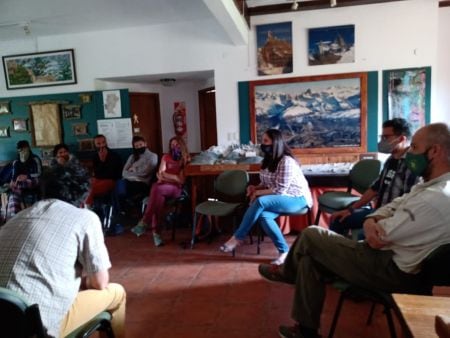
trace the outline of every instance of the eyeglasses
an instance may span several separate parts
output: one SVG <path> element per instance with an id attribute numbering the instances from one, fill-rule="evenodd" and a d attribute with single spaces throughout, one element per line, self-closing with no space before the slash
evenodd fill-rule
<path id="1" fill-rule="evenodd" d="M 386 134 L 382 135 L 379 135 L 379 137 L 383 140 L 387 140 L 392 137 L 397 136 L 394 134 Z"/>

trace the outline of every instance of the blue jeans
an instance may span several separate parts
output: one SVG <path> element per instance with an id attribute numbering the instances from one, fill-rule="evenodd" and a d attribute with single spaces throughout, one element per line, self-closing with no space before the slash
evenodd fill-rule
<path id="1" fill-rule="evenodd" d="M 249 207 L 246 211 L 239 227 L 234 234 L 237 239 L 242 240 L 245 238 L 255 223 L 259 221 L 265 233 L 269 236 L 280 253 L 288 252 L 289 247 L 278 225 L 275 220 L 280 214 L 286 214 L 293 213 L 307 206 L 305 198 L 303 196 L 297 197 L 278 195 L 265 195 L 257 198 Z"/>
<path id="2" fill-rule="evenodd" d="M 339 234 L 346 236 L 350 229 L 361 229 L 365 220 L 366 216 L 375 211 L 375 210 L 370 207 L 363 207 L 352 211 L 354 212 L 342 221 L 336 220 L 333 221 L 330 226 L 329 229 Z M 363 238 L 357 238 L 360 239 L 364 239 L 364 235 Z"/>

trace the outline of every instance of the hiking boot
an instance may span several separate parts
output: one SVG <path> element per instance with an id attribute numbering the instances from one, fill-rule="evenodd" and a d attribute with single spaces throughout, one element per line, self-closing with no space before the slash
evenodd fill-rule
<path id="1" fill-rule="evenodd" d="M 258 271 L 261 276 L 267 280 L 271 282 L 278 282 L 290 284 L 295 284 L 295 283 L 288 280 L 283 274 L 280 266 L 279 265 L 269 264 L 260 264 L 258 267 Z"/>
<path id="2" fill-rule="evenodd" d="M 131 233 L 132 232 L 138 237 L 139 237 L 144 234 L 148 225 L 141 221 L 139 221 L 137 225 L 131 229 Z"/>
<path id="3" fill-rule="evenodd" d="M 158 233 L 153 233 L 153 237 L 154 245 L 157 247 L 163 246 L 164 244 L 164 243 L 161 237 Z"/>

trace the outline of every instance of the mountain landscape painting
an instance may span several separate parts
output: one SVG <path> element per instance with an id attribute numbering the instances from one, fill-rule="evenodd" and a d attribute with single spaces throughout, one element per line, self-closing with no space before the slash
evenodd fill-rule
<path id="1" fill-rule="evenodd" d="M 263 133 L 270 128 L 275 128 L 281 130 L 284 138 L 290 147 L 307 149 L 341 147 L 361 147 L 362 134 L 361 93 L 361 78 L 345 78 L 328 80 L 260 85 L 254 85 L 254 119 L 256 126 L 256 142 L 260 142 Z"/>

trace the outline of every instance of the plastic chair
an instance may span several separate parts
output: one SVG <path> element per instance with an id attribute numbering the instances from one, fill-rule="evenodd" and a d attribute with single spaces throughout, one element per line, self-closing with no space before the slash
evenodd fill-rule
<path id="1" fill-rule="evenodd" d="M 41 319 L 38 304 L 29 305 L 24 298 L 15 292 L 6 288 L 0 287 L 0 332 L 2 337 L 27 338 L 43 338 L 47 337 Z M 108 338 L 115 338 L 110 324 L 111 316 L 108 312 L 102 312 L 87 323 L 81 326 L 69 334 L 66 338 L 75 338 L 88 337 L 96 331 L 100 331 L 105 332 Z"/>
<path id="2" fill-rule="evenodd" d="M 213 216 L 216 221 L 215 226 L 220 231 L 217 224 L 218 218 L 231 215 L 233 216 L 233 223 L 235 224 L 236 213 L 239 208 L 243 206 L 246 201 L 246 190 L 249 179 L 248 173 L 243 170 L 229 170 L 221 173 L 216 179 L 214 183 L 214 198 L 208 200 L 197 205 L 195 209 L 192 231 L 191 245 L 191 249 L 194 247 L 196 231 L 196 229 L 200 227 L 203 216 L 207 217 L 209 224 L 213 224 L 212 220 Z"/>
<path id="3" fill-rule="evenodd" d="M 318 197 L 318 210 L 314 224 L 318 225 L 319 224 L 321 212 L 332 213 L 345 209 L 360 198 L 358 195 L 352 194 L 352 190 L 354 190 L 361 194 L 365 192 L 376 179 L 379 175 L 381 171 L 381 161 L 374 159 L 364 159 L 359 161 L 354 165 L 349 174 L 349 184 L 346 192 L 338 191 L 329 191 L 324 193 Z"/>
<path id="4" fill-rule="evenodd" d="M 342 307 L 345 299 L 353 299 L 357 298 L 363 300 L 368 300 L 373 302 L 366 325 L 371 325 L 373 314 L 376 304 L 381 304 L 384 309 L 391 337 L 393 338 L 397 337 L 391 311 L 392 310 L 399 315 L 395 302 L 390 293 L 377 290 L 370 290 L 358 287 L 338 278 L 332 285 L 336 288 L 341 291 L 340 297 L 335 311 L 328 338 L 332 338 L 334 334 Z M 420 275 L 423 281 L 423 288 L 418 294 L 431 295 L 433 286 L 450 286 L 450 269 L 447 268 L 450 264 L 450 243 L 438 247 L 423 260 L 422 265 L 422 269 Z"/>

